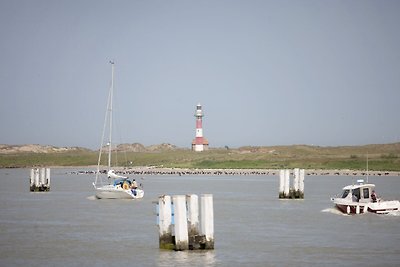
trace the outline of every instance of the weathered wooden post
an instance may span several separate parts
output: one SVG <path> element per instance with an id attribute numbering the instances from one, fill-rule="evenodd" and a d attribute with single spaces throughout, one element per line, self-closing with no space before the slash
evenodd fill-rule
<path id="1" fill-rule="evenodd" d="M 31 169 L 30 176 L 30 191 L 34 191 L 33 190 L 35 183 L 35 173 L 34 169 Z"/>
<path id="2" fill-rule="evenodd" d="M 189 248 L 188 237 L 188 228 L 186 208 L 186 200 L 185 195 L 173 195 L 172 199 L 174 206 L 174 217 L 175 229 L 174 227 L 175 233 L 175 250 L 186 250 Z"/>
<path id="3" fill-rule="evenodd" d="M 300 199 L 304 198 L 304 178 L 305 170 L 303 169 L 295 168 L 293 171 L 293 177 L 294 175 L 293 181 L 291 187 L 290 178 L 290 170 L 286 169 L 284 170 L 280 170 L 279 175 L 280 184 L 279 187 L 279 198 L 294 199 Z"/>
<path id="4" fill-rule="evenodd" d="M 300 169 L 298 168 L 294 168 L 293 173 L 294 175 L 294 179 L 293 188 L 296 193 L 299 189 L 300 175 Z"/>
<path id="5" fill-rule="evenodd" d="M 291 198 L 299 198 L 299 188 L 300 174 L 300 170 L 299 168 L 295 168 L 293 171 L 293 186 L 291 190 L 290 197 Z"/>
<path id="6" fill-rule="evenodd" d="M 285 169 L 284 172 L 285 177 L 284 190 L 284 198 L 288 198 L 289 197 L 290 187 L 290 171 L 289 169 Z"/>
<path id="7" fill-rule="evenodd" d="M 213 196 L 210 194 L 205 194 L 201 195 L 200 207 L 200 217 L 199 214 L 199 205 L 198 196 L 193 194 L 188 195 L 176 195 L 172 196 L 172 202 L 170 196 L 166 195 L 159 196 L 158 203 L 159 245 L 161 249 L 182 250 L 193 249 L 214 249 L 214 231 Z"/>
<path id="8" fill-rule="evenodd" d="M 48 190 L 50 190 L 50 168 L 46 168 L 46 176 L 45 174 L 46 178 L 46 182 Z"/>
<path id="9" fill-rule="evenodd" d="M 35 177 L 34 180 L 35 178 L 34 190 L 32 191 L 36 191 L 36 190 L 38 187 L 40 183 L 40 178 L 39 180 L 40 176 L 39 169 L 35 169 L 34 172 Z"/>
<path id="10" fill-rule="evenodd" d="M 304 184 L 305 170 L 303 169 L 301 169 L 299 173 L 300 178 L 299 179 L 299 192 L 300 190 L 299 198 L 305 199 L 304 198 Z"/>
<path id="11" fill-rule="evenodd" d="M 167 195 L 164 195 L 159 197 L 158 203 L 159 227 L 159 247 L 162 249 L 173 249 L 174 247 L 174 241 L 172 235 L 172 216 L 171 201 L 171 197 Z"/>
<path id="12" fill-rule="evenodd" d="M 30 176 L 30 191 L 33 192 L 38 192 L 49 191 L 50 189 L 50 169 L 48 168 L 43 168 L 39 169 L 35 168 L 36 169 L 31 169 Z"/>
<path id="13" fill-rule="evenodd" d="M 38 185 L 43 187 L 46 183 L 46 176 L 45 178 L 46 174 L 46 170 L 45 168 L 41 168 L 40 171 L 40 185 Z"/>
<path id="14" fill-rule="evenodd" d="M 279 198 L 284 198 L 284 194 L 285 178 L 285 174 L 284 170 L 280 170 L 279 173 Z"/>
<path id="15" fill-rule="evenodd" d="M 201 234 L 205 236 L 206 241 L 205 239 L 204 249 L 214 249 L 214 222 L 213 201 L 213 195 L 211 194 L 202 194 L 201 197 L 201 210 L 200 214 L 201 220 Z"/>
<path id="16" fill-rule="evenodd" d="M 196 249 L 200 248 L 199 244 L 201 240 L 199 240 L 200 236 L 199 231 L 199 209 L 198 196 L 194 194 L 190 194 L 186 196 L 187 207 L 188 219 L 188 225 L 189 245 L 189 249 Z"/>

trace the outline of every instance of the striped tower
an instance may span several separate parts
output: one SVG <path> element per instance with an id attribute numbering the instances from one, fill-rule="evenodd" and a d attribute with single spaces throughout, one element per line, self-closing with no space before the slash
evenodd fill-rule
<path id="1" fill-rule="evenodd" d="M 194 115 L 196 118 L 196 134 L 195 138 L 192 143 L 192 150 L 197 151 L 203 151 L 208 148 L 204 145 L 208 146 L 208 142 L 205 144 L 205 138 L 203 137 L 202 120 L 203 115 L 202 108 L 201 104 L 198 104 L 196 108 L 196 111 Z"/>

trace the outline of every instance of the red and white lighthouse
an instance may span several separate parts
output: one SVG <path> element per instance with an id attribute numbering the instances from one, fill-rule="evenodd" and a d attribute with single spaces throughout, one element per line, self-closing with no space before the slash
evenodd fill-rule
<path id="1" fill-rule="evenodd" d="M 204 116 L 202 111 L 202 107 L 199 103 L 196 107 L 196 111 L 194 115 L 196 118 L 196 134 L 195 138 L 192 143 L 192 150 L 197 151 L 203 151 L 208 149 L 208 141 L 207 139 L 203 137 L 202 118 Z"/>

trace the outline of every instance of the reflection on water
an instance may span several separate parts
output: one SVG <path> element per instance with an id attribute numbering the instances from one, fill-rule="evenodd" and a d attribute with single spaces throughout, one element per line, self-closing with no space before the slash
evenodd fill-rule
<path id="1" fill-rule="evenodd" d="M 160 250 L 158 253 L 158 257 L 157 266 L 171 266 L 172 261 L 176 266 L 216 266 L 215 252 L 214 250 L 202 251 L 196 250 L 198 251 L 176 251 Z"/>
<path id="2" fill-rule="evenodd" d="M 94 195 L 87 197 L 88 200 L 97 200 L 96 196 Z"/>
<path id="3" fill-rule="evenodd" d="M 392 211 L 387 214 L 384 215 L 388 216 L 393 216 L 397 217 L 400 216 L 400 211 Z"/>

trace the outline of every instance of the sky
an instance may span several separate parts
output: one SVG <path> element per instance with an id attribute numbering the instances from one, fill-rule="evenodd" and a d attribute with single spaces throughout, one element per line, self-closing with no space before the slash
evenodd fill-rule
<path id="1" fill-rule="evenodd" d="M 36 144 L 60 146 L 80 146 L 97 150 L 100 144 L 111 76 L 110 59 L 115 62 L 114 91 L 114 112 L 115 138 L 118 142 L 148 145 L 169 143 L 189 149 L 195 134 L 195 108 L 198 103 L 202 104 L 205 115 L 203 119 L 203 132 L 212 147 L 267 146 L 301 144 L 324 146 L 355 145 L 400 142 L 400 1 L 346 1 L 297 1 L 240 0 L 100 1 L 1 0 L 0 5 L 0 125 L 0 144 Z"/>

